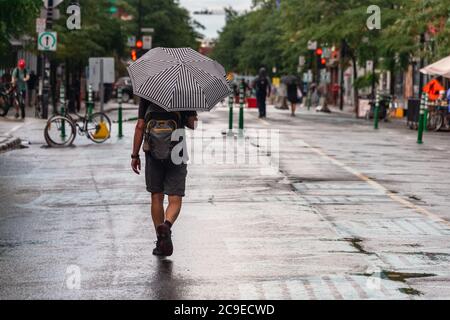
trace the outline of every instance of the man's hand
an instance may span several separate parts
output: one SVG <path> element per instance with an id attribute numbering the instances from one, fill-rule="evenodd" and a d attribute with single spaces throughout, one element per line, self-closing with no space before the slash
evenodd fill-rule
<path id="1" fill-rule="evenodd" d="M 141 167 L 141 163 L 140 158 L 136 158 L 138 159 L 132 159 L 131 165 L 132 169 L 136 174 L 140 175 Z"/>

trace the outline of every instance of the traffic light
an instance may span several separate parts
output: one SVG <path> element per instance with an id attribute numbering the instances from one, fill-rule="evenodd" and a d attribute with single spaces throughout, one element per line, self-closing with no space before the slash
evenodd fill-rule
<path id="1" fill-rule="evenodd" d="M 131 57 L 132 61 L 136 61 L 137 59 L 137 53 L 135 49 L 134 48 L 131 52 Z"/>
<path id="2" fill-rule="evenodd" d="M 138 49 L 142 49 L 143 47 L 143 41 L 139 39 L 139 40 L 136 41 L 136 48 Z"/>
<path id="3" fill-rule="evenodd" d="M 116 14 L 118 12 L 118 8 L 116 6 L 116 0 L 108 0 L 108 1 L 110 5 L 109 9 L 108 10 L 110 14 Z"/>
<path id="4" fill-rule="evenodd" d="M 316 51 L 316 55 L 318 56 L 322 56 L 323 52 L 323 49 L 322 48 L 318 48 Z"/>
<path id="5" fill-rule="evenodd" d="M 321 61 L 321 65 L 324 66 L 326 65 L 327 61 L 325 58 L 322 58 Z"/>

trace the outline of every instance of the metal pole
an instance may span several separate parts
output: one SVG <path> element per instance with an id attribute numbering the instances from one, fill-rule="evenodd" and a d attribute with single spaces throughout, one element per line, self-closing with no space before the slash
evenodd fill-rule
<path id="1" fill-rule="evenodd" d="M 423 140 L 424 122 L 424 113 L 427 97 L 428 96 L 424 93 L 422 93 L 422 97 L 420 107 L 419 127 L 418 130 L 418 138 L 417 143 L 419 144 L 423 144 Z"/>
<path id="2" fill-rule="evenodd" d="M 50 98 L 51 89 L 50 88 L 50 78 L 51 68 L 49 59 L 48 54 L 44 52 L 43 55 L 43 65 L 42 69 L 43 73 L 42 75 L 43 87 L 42 96 L 41 98 L 44 118 L 46 118 L 48 114 L 48 110 Z M 46 31 L 51 31 L 53 27 L 53 0 L 48 0 L 48 4 L 46 20 Z M 56 103 L 54 103 L 53 110 L 54 115 L 56 111 Z"/>
<path id="3" fill-rule="evenodd" d="M 60 106 L 61 110 L 60 112 L 62 116 L 65 116 L 65 93 L 64 86 L 65 85 L 61 84 L 60 89 Z M 63 140 L 66 136 L 65 129 L 65 120 L 62 120 L 61 123 L 62 123 L 61 128 L 61 138 L 63 138 Z"/>
<path id="4" fill-rule="evenodd" d="M 239 123 L 239 128 L 240 134 L 242 134 L 244 129 L 244 85 L 245 84 L 241 83 L 240 88 L 240 104 Z"/>
<path id="5" fill-rule="evenodd" d="M 103 112 L 104 112 L 104 62 L 103 58 L 100 58 L 100 111 Z"/>
<path id="6" fill-rule="evenodd" d="M 380 102 L 380 97 L 378 93 L 377 92 L 376 96 L 374 112 L 374 129 L 377 130 L 379 129 L 379 120 Z"/>
<path id="7" fill-rule="evenodd" d="M 228 104 L 229 102 L 229 130 L 228 134 L 231 135 L 233 134 L 233 106 L 234 102 L 233 100 L 234 98 L 232 93 L 229 97 Z"/>
<path id="8" fill-rule="evenodd" d="M 118 137 L 121 138 L 123 137 L 122 114 L 122 88 L 119 88 L 118 93 L 118 102 L 119 106 L 118 111 Z"/>
<path id="9" fill-rule="evenodd" d="M 92 86 L 93 85 L 89 84 L 88 91 L 88 99 L 87 108 L 88 118 L 90 122 L 92 118 L 93 108 L 93 97 Z"/>

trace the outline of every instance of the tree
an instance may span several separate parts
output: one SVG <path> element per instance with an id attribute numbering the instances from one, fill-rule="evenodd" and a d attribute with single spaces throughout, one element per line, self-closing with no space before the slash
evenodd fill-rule
<path id="1" fill-rule="evenodd" d="M 22 0 L 18 1 L 0 0 L 0 59 L 4 60 L 10 51 L 10 47 L 9 40 L 13 37 L 17 38 L 25 34 L 33 31 L 35 19 L 39 11 L 39 7 L 43 3 L 39 0 Z"/>
<path id="2" fill-rule="evenodd" d="M 134 9 L 131 12 L 134 18 L 128 29 L 132 35 L 137 36 L 138 31 L 139 3 L 141 1 L 141 27 L 149 27 L 154 28 L 153 42 L 155 47 L 191 47 L 197 50 L 198 46 L 197 38 L 201 37 L 195 30 L 196 22 L 191 19 L 188 11 L 180 6 L 179 3 L 173 0 L 127 0 L 128 4 Z"/>
<path id="3" fill-rule="evenodd" d="M 223 30 L 219 33 L 219 40 L 213 52 L 213 57 L 219 61 L 229 70 L 241 73 L 255 73 L 263 66 L 270 70 L 274 67 L 280 68 L 283 64 L 279 58 L 282 53 L 280 44 L 282 31 L 279 22 L 280 20 L 279 13 L 275 8 L 275 1 L 257 1 L 253 4 L 260 9 L 238 16 L 234 10 L 227 8 L 227 23 Z"/>

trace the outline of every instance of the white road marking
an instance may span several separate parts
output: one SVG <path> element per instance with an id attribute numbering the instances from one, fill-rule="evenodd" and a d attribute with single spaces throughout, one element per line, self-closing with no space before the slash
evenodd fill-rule
<path id="1" fill-rule="evenodd" d="M 19 124 L 21 125 L 18 125 L 13 128 L 7 132 L 6 131 L 6 135 L 10 135 L 22 127 L 24 124 Z"/>
<path id="2" fill-rule="evenodd" d="M 326 154 L 323 150 L 318 147 L 314 147 L 309 144 L 302 139 L 297 138 L 297 143 L 302 143 L 303 146 L 307 147 L 315 153 L 323 158 L 328 160 L 334 164 L 355 176 L 364 181 L 375 189 L 382 192 L 394 201 L 407 207 L 421 214 L 426 216 L 436 222 L 444 224 L 448 227 L 450 227 L 450 222 L 431 212 L 426 209 L 415 204 L 403 198 L 398 195 L 393 193 L 385 187 L 379 183 L 375 181 L 351 167 L 347 165 L 333 157 Z M 267 121 L 260 119 L 263 124 L 270 125 Z"/>
<path id="3" fill-rule="evenodd" d="M 261 298 L 257 292 L 257 291 L 256 287 L 252 284 L 239 284 L 239 290 L 241 299 L 246 300 L 257 300 L 261 299 Z"/>

